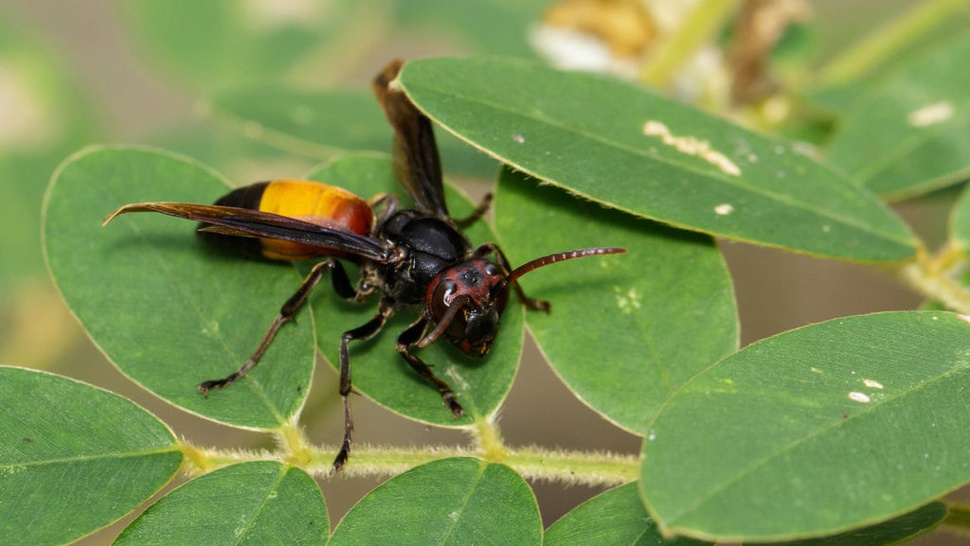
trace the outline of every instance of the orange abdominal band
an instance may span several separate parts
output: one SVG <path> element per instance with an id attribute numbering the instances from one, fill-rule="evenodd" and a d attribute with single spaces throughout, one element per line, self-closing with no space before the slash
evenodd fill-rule
<path id="1" fill-rule="evenodd" d="M 361 235 L 368 235 L 373 225 L 374 217 L 372 210 L 366 201 L 344 189 L 317 182 L 294 180 L 276 180 L 265 187 L 258 210 L 296 219 L 337 230 L 348 231 Z M 292 260 L 312 258 L 324 255 L 339 255 L 343 254 L 329 249 L 285 241 L 261 238 L 262 252 L 265 257 L 276 260 Z"/>

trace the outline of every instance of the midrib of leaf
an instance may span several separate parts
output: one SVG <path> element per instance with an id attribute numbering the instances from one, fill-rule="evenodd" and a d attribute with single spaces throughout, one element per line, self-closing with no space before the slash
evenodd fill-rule
<path id="1" fill-rule="evenodd" d="M 951 376 L 970 369 L 970 361 L 965 361 L 961 366 L 952 368 L 934 378 L 920 382 L 907 389 L 901 390 L 897 395 L 888 396 L 869 404 L 867 408 L 854 413 L 846 419 L 833 420 L 830 424 L 817 429 L 808 435 L 799 438 L 773 451 L 762 458 L 754 461 L 731 479 L 724 481 L 717 487 L 711 490 L 709 494 L 702 497 L 696 502 L 681 512 L 676 519 L 680 519 L 695 512 L 708 502 L 730 487 L 782 455 L 812 440 L 853 420 L 899 400 L 908 395 L 928 387 Z"/>
<path id="2" fill-rule="evenodd" d="M 643 159 L 656 161 L 698 174 L 706 178 L 714 179 L 724 184 L 774 201 L 828 219 L 856 228 L 863 232 L 871 234 L 910 246 L 910 241 L 903 239 L 898 239 L 882 232 L 873 230 L 871 225 L 859 223 L 851 217 L 842 217 L 830 213 L 828 209 L 811 208 L 808 204 L 794 200 L 783 194 L 776 194 L 758 186 L 749 186 L 735 182 L 724 176 L 718 175 L 687 164 L 680 163 L 662 156 L 652 156 L 636 148 L 610 140 L 596 133 L 587 133 L 541 116 L 530 116 L 500 105 L 462 94 L 431 91 L 439 95 L 461 99 L 498 110 L 526 120 L 548 125 L 589 140 L 630 153 Z M 483 152 L 536 178 L 546 180 L 543 176 L 468 139 L 427 111 L 428 116 L 457 137 Z M 589 195 L 569 186 L 563 185 L 571 192 L 593 201 L 606 204 L 603 200 Z M 685 224 L 671 222 L 672 224 L 687 227 L 691 230 L 707 233 L 715 233 L 708 230 Z M 610 206 L 638 216 L 642 214 L 611 203 Z M 823 165 L 816 164 L 835 176 L 839 176 Z"/>
<path id="3" fill-rule="evenodd" d="M 254 521 L 257 519 L 259 514 L 264 509 L 269 498 L 269 493 L 278 489 L 283 480 L 290 469 L 291 468 L 285 465 L 280 465 L 280 470 L 276 480 L 263 496 L 262 500 L 257 508 L 252 511 L 251 515 L 246 521 L 242 531 L 235 538 L 232 544 L 240 544 L 243 540 L 250 529 L 252 529 Z"/>
<path id="4" fill-rule="evenodd" d="M 645 538 L 649 536 L 651 539 L 655 540 L 654 538 L 656 534 L 654 530 L 649 527 L 645 527 L 642 531 L 633 538 L 628 544 L 631 546 L 639 546 Z"/>
<path id="5" fill-rule="evenodd" d="M 853 175 L 861 181 L 869 180 L 871 176 L 882 171 L 896 163 L 916 149 L 931 141 L 954 126 L 966 126 L 965 120 L 966 116 L 956 113 L 953 118 L 939 124 L 931 130 L 923 128 L 911 131 L 908 137 L 898 142 L 891 151 L 869 162 Z M 970 105 L 961 104 L 953 107 L 955 112 L 963 112 L 970 109 Z"/>
<path id="6" fill-rule="evenodd" d="M 667 365 L 660 365 L 666 360 L 659 357 L 654 340 L 655 336 L 651 336 L 644 323 L 638 315 L 633 319 L 641 334 L 641 338 L 648 354 L 658 365 L 655 368 L 657 373 L 655 374 L 663 384 L 668 395 L 668 400 L 675 390 L 670 380 L 670 376 Z M 546 363 L 556 361 L 548 355 L 542 344 L 538 343 L 536 345 Z M 599 415 L 623 430 L 629 430 L 628 425 L 621 424 L 610 417 L 606 415 Z M 558 378 L 565 383 L 568 383 L 555 365 L 549 366 Z M 532 338 L 537 339 L 534 333 L 526 324 Z M 641 434 L 639 432 L 631 431 L 637 434 Z M 569 390 L 573 390 L 571 385 Z"/>
<path id="7" fill-rule="evenodd" d="M 649 355 L 657 365 L 656 367 L 657 375 L 663 384 L 667 393 L 667 400 L 674 393 L 674 387 L 670 380 L 670 374 L 665 359 L 661 358 L 656 347 L 655 336 L 650 335 L 650 331 L 646 326 L 639 313 L 632 313 L 637 327 L 641 332 L 643 341 Z"/>
<path id="8" fill-rule="evenodd" d="M 176 452 L 180 452 L 179 446 L 165 446 L 167 447 L 136 451 L 127 451 L 109 452 L 97 454 L 58 458 L 9 464 L 0 464 L 0 472 L 24 468 L 39 467 L 62 464 L 115 459 L 129 459 Z"/>
<path id="9" fill-rule="evenodd" d="M 309 158 L 318 159 L 328 159 L 346 150 L 340 147 L 329 145 L 287 132 L 243 116 L 239 115 L 228 109 L 216 105 L 210 101 L 209 105 L 212 109 L 212 117 L 216 120 L 231 125 L 242 134 L 248 135 L 252 133 L 252 124 L 256 124 L 259 128 L 253 139 L 259 142 L 263 142 L 284 150 L 289 150 Z"/>
<path id="10" fill-rule="evenodd" d="M 190 295 L 187 289 L 188 284 L 184 282 L 184 275 L 180 275 L 161 258 L 137 223 L 128 222 L 127 228 L 135 234 L 138 239 L 146 243 L 148 251 L 146 252 L 157 265 L 155 270 L 164 272 L 165 277 L 175 286 L 183 301 L 188 303 L 187 307 L 193 310 L 203 330 L 207 329 L 206 313 L 194 300 Z M 276 406 L 272 404 L 263 387 L 258 381 L 247 376 L 252 387 L 259 398 L 274 417 L 280 426 L 285 425 L 287 421 Z M 233 362 L 244 362 L 241 357 L 232 351 L 220 329 L 216 337 L 221 347 Z M 109 197 L 103 191 L 99 190 L 105 198 Z"/>
<path id="11" fill-rule="evenodd" d="M 483 461 L 479 461 L 477 473 L 472 483 L 472 486 L 463 498 L 456 513 L 456 517 L 452 519 L 452 523 L 437 544 L 441 545 L 448 543 L 447 538 L 452 535 L 471 499 L 474 493 L 480 486 L 483 475 L 490 463 Z"/>

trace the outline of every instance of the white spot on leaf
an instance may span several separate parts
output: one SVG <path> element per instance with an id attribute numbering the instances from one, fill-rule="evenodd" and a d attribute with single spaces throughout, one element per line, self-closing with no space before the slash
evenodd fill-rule
<path id="1" fill-rule="evenodd" d="M 730 214 L 734 211 L 734 207 L 727 203 L 716 206 L 714 209 L 715 213 L 719 215 L 726 215 Z"/>
<path id="2" fill-rule="evenodd" d="M 848 393 L 848 398 L 853 401 L 861 403 L 867 403 L 871 401 L 870 397 L 862 392 L 853 391 Z"/>
<path id="3" fill-rule="evenodd" d="M 453 380 L 461 389 L 466 391 L 469 390 L 469 383 L 456 371 L 454 366 L 450 366 L 445 373 L 446 376 Z"/>
<path id="4" fill-rule="evenodd" d="M 877 381 L 869 379 L 864 379 L 863 382 L 866 387 L 870 388 L 879 389 L 883 389 L 884 387 L 882 384 Z"/>
<path id="5" fill-rule="evenodd" d="M 712 149 L 708 141 L 698 139 L 692 136 L 674 136 L 667 126 L 661 122 L 649 119 L 643 126 L 643 135 L 659 137 L 665 145 L 671 146 L 685 154 L 698 157 L 716 167 L 725 173 L 734 176 L 739 176 L 741 172 L 740 168 L 724 155 L 716 150 Z"/>
<path id="6" fill-rule="evenodd" d="M 948 101 L 941 101 L 936 103 L 925 106 L 911 112 L 907 116 L 907 122 L 914 127 L 924 127 L 934 125 L 945 122 L 952 118 L 954 111 L 953 105 Z"/>
<path id="7" fill-rule="evenodd" d="M 792 144 L 792 151 L 798 154 L 812 159 L 818 161 L 822 160 L 823 156 L 819 149 L 807 143 L 801 141 L 797 141 Z"/>
<path id="8" fill-rule="evenodd" d="M 519 134 L 516 134 L 512 136 L 513 141 L 514 141 L 521 144 L 525 142 L 525 139 L 523 135 Z"/>
<path id="9" fill-rule="evenodd" d="M 641 307 L 640 296 L 636 289 L 632 287 L 625 293 L 621 292 L 619 287 L 614 287 L 616 297 L 617 305 L 621 312 L 626 314 L 630 314 L 635 310 L 639 310 Z"/>

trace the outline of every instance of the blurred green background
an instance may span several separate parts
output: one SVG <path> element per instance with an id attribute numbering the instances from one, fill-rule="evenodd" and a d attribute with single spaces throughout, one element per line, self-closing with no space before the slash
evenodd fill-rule
<path id="1" fill-rule="evenodd" d="M 493 0 L 487 2 L 255 0 L 85 0 L 0 0 L 0 363 L 42 369 L 78 378 L 129 396 L 170 424 L 177 433 L 198 444 L 226 447 L 267 445 L 265 437 L 208 423 L 167 406 L 120 375 L 88 341 L 59 298 L 45 270 L 40 241 L 41 206 L 45 189 L 59 162 L 89 143 L 157 145 L 202 160 L 238 184 L 273 178 L 298 177 L 340 149 L 284 139 L 212 109 L 206 99 L 217 92 L 242 85 L 249 89 L 285 87 L 368 90 L 369 79 L 391 58 L 436 55 L 508 55 L 539 59 L 529 43 L 529 33 L 547 7 L 547 1 Z M 745 343 L 801 325 L 843 315 L 918 306 L 918 299 L 887 277 L 869 269 L 726 242 L 722 245 L 735 279 Z M 501 417 L 507 443 L 639 453 L 639 439 L 610 425 L 573 398 L 540 359 L 535 349 L 527 346 L 525 362 Z M 810 44 L 812 60 L 829 58 L 863 33 L 890 19 L 910 2 L 815 0 Z M 359 443 L 397 445 L 464 444 L 463 434 L 431 429 L 393 415 L 361 398 L 354 402 Z M 312 441 L 333 443 L 342 428 L 334 374 L 319 366 L 305 422 Z M 547 524 L 595 492 L 585 487 L 537 484 L 536 491 Z M 947 197 L 931 196 L 900 208 L 930 242 L 943 231 L 941 204 Z M 322 484 L 334 522 L 377 481 L 336 479 Z M 485 191 L 487 181 L 461 178 L 473 194 Z M 117 529 L 87 539 L 90 544 L 110 542 Z M 316 132 L 340 135 L 344 127 L 313 127 Z M 389 131 L 385 144 L 368 144 L 382 151 L 389 148 Z"/>

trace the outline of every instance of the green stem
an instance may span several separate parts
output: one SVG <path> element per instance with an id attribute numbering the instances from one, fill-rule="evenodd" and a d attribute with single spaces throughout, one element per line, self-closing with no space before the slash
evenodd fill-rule
<path id="1" fill-rule="evenodd" d="M 941 524 L 962 534 L 970 534 L 970 506 L 963 504 L 951 502 L 947 502 L 948 513 Z"/>
<path id="2" fill-rule="evenodd" d="M 511 450 L 505 462 L 527 479 L 549 481 L 570 484 L 601 485 L 616 485 L 636 480 L 639 475 L 639 465 L 637 457 L 613 454 L 606 452 L 579 452 L 552 450 L 532 446 L 517 450 Z"/>
<path id="3" fill-rule="evenodd" d="M 357 446 L 353 451 L 351 459 L 339 474 L 345 477 L 384 477 L 396 475 L 416 466 L 447 457 L 477 457 L 494 462 L 503 462 L 528 479 L 558 482 L 569 484 L 604 485 L 617 485 L 635 480 L 639 474 L 637 457 L 601 452 L 579 452 L 529 447 L 518 449 L 504 447 L 500 460 L 494 460 L 481 450 L 457 447 L 393 448 L 374 446 Z M 329 476 L 333 474 L 331 464 L 336 450 L 314 447 L 299 451 L 309 457 L 305 462 L 294 458 L 285 448 L 275 451 L 214 450 L 198 448 L 184 443 L 180 446 L 188 461 L 183 470 L 189 475 L 199 475 L 235 463 L 259 460 L 274 460 L 303 468 L 314 475 Z"/>
<path id="4" fill-rule="evenodd" d="M 487 418 L 476 419 L 475 429 L 473 429 L 474 437 L 479 452 L 483 454 L 485 459 L 496 461 L 502 461 L 508 454 L 508 449 L 504 444 L 502 440 L 500 431 L 496 424 L 491 420 Z"/>
<path id="5" fill-rule="evenodd" d="M 898 270 L 899 276 L 921 294 L 927 297 L 938 301 L 948 308 L 963 314 L 970 315 L 970 291 L 954 278 L 955 271 L 963 265 L 963 253 L 958 247 L 948 246 L 939 254 L 935 256 L 929 256 L 922 250 L 917 260 L 904 265 Z"/>
<path id="6" fill-rule="evenodd" d="M 723 25 L 724 20 L 736 7 L 739 0 L 701 0 L 686 19 L 682 23 L 680 27 L 670 34 L 670 38 L 659 46 L 657 51 L 641 70 L 640 80 L 649 85 L 661 87 L 667 86 L 681 67 L 705 44 L 712 40 L 714 35 Z"/>
<path id="7" fill-rule="evenodd" d="M 899 52 L 925 34 L 931 29 L 953 15 L 955 11 L 970 6 L 970 0 L 929 0 L 915 5 L 907 11 L 902 13 L 885 26 L 856 43 L 831 61 L 820 70 L 818 76 L 820 86 L 831 86 L 861 77 Z"/>

